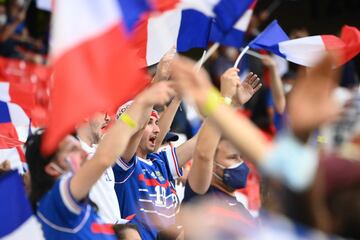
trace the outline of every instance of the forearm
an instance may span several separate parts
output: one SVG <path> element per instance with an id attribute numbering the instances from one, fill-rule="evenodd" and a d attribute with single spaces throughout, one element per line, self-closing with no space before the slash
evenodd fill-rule
<path id="1" fill-rule="evenodd" d="M 196 144 L 198 136 L 198 134 L 197 134 L 191 138 L 181 145 L 176 149 L 178 160 L 180 167 L 183 167 L 193 156 L 194 151 Z"/>
<path id="2" fill-rule="evenodd" d="M 101 152 L 102 148 L 105 149 L 102 154 L 105 154 L 109 166 L 112 166 L 116 158 L 125 154 L 134 155 L 136 148 L 132 154 L 128 152 L 129 148 L 129 143 L 131 138 L 142 129 L 149 119 L 152 109 L 152 105 L 148 103 L 148 101 L 141 92 L 134 100 L 134 101 L 126 112 L 122 114 L 111 129 L 105 134 L 98 147 L 96 153 Z M 135 126 L 130 126 L 124 121 L 121 118 L 126 115 L 130 117 Z M 126 139 L 126 144 L 124 144 L 124 139 Z"/>
<path id="3" fill-rule="evenodd" d="M 234 110 L 224 104 L 220 104 L 214 111 L 211 115 L 210 118 L 221 130 L 224 136 L 228 139 L 237 147 L 240 152 L 244 154 L 247 158 L 255 163 L 259 163 L 264 157 L 270 147 L 268 143 L 263 135 L 260 131 L 251 121 L 246 118 L 242 116 L 237 114 Z"/>
<path id="4" fill-rule="evenodd" d="M 137 149 L 141 139 L 145 125 L 149 119 L 153 106 L 144 104 L 145 99 L 144 101 L 140 95 L 139 98 L 134 100 L 134 102 L 126 112 L 128 114 L 131 116 L 136 114 L 136 116 L 134 120 L 139 127 L 137 132 L 133 135 L 131 136 L 129 141 L 123 153 L 117 156 L 121 156 L 123 160 L 127 162 L 131 160 L 131 159 L 134 155 Z"/>
<path id="5" fill-rule="evenodd" d="M 274 101 L 275 105 L 276 112 L 283 113 L 285 110 L 286 103 L 285 96 L 281 79 L 276 68 L 276 66 L 271 66 L 273 67 L 269 67 L 270 73 L 271 74 L 270 77 L 270 87 Z"/>
<path id="6" fill-rule="evenodd" d="M 156 140 L 155 146 L 155 151 L 160 147 L 167 133 L 170 129 L 170 127 L 172 123 L 178 108 L 180 105 L 181 101 L 178 97 L 174 97 L 170 104 L 160 118 L 159 123 L 160 132 Z"/>
<path id="7" fill-rule="evenodd" d="M 70 183 L 70 188 L 71 192 L 75 199 L 80 200 L 84 199 L 88 194 L 91 188 L 98 180 L 102 175 L 107 168 L 113 165 L 119 155 L 120 155 L 124 152 L 125 148 L 128 143 L 130 138 L 137 130 L 137 128 L 132 128 L 122 121 L 118 120 L 110 129 L 104 137 L 100 143 L 95 154 L 94 155 L 91 160 L 85 162 L 83 166 L 76 172 L 72 179 Z M 133 116 L 134 118 L 137 116 Z"/>
<path id="8" fill-rule="evenodd" d="M 199 194 L 204 194 L 208 189 L 211 183 L 213 166 L 213 161 L 217 146 L 221 135 L 219 131 L 210 121 L 211 120 L 206 119 L 203 124 L 202 128 L 200 129 L 194 153 L 193 158 L 193 164 L 188 176 L 188 180 L 191 187 L 193 191 Z"/>

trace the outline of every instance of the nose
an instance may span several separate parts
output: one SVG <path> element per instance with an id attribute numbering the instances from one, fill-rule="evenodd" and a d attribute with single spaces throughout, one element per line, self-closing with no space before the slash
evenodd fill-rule
<path id="1" fill-rule="evenodd" d="M 105 112 L 104 120 L 107 124 L 110 120 L 110 116 L 106 113 Z"/>
<path id="2" fill-rule="evenodd" d="M 154 124 L 153 131 L 155 133 L 159 133 L 160 131 L 160 129 L 158 125 Z"/>

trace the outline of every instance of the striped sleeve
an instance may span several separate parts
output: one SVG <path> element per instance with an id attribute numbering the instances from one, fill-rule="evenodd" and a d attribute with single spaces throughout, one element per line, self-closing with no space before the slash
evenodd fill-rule
<path id="1" fill-rule="evenodd" d="M 60 180 L 59 187 L 60 196 L 63 204 L 70 212 L 76 215 L 79 215 L 81 212 L 83 208 L 83 204 L 79 203 L 73 196 L 70 190 L 70 182 L 71 178 L 69 177 L 65 177 Z"/>
<path id="2" fill-rule="evenodd" d="M 176 148 L 170 145 L 164 149 L 163 152 L 165 154 L 170 172 L 174 180 L 182 176 L 182 169 L 179 165 L 177 156 L 176 152 Z"/>
<path id="3" fill-rule="evenodd" d="M 127 162 L 123 160 L 119 157 L 116 161 L 115 165 L 113 167 L 114 176 L 115 180 L 115 184 L 121 184 L 125 182 L 126 182 L 135 170 L 137 160 L 135 154 L 132 159 L 128 162 Z"/>
<path id="4" fill-rule="evenodd" d="M 37 215 L 42 223 L 53 229 L 63 232 L 74 231 L 74 229 L 81 229 L 86 222 L 89 216 L 91 209 L 90 205 L 88 205 L 87 199 L 80 202 L 75 199 L 72 194 L 70 190 L 70 186 L 71 176 L 64 176 L 59 180 L 55 183 L 51 190 L 39 201 L 39 205 L 37 211 Z"/>

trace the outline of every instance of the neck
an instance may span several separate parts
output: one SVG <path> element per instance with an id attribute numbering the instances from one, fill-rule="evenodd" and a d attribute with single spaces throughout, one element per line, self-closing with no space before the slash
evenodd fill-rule
<path id="1" fill-rule="evenodd" d="M 233 197 L 235 197 L 234 191 L 232 190 L 228 187 L 219 179 L 217 177 L 213 176 L 212 179 L 211 185 L 217 188 L 223 192 Z"/>
<path id="2" fill-rule="evenodd" d="M 77 135 L 81 140 L 87 144 L 87 145 L 92 146 L 92 144 L 96 144 L 95 140 L 93 136 L 89 127 L 85 126 L 81 127 L 80 126 L 77 130 Z"/>
<path id="3" fill-rule="evenodd" d="M 136 155 L 141 158 L 146 159 L 147 153 L 148 152 L 144 151 L 139 147 L 138 148 L 136 151 Z"/>

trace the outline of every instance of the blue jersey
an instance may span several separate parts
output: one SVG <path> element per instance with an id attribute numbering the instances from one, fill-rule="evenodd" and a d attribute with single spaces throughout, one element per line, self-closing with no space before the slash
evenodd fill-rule
<path id="1" fill-rule="evenodd" d="M 150 153 L 145 160 L 135 156 L 127 163 L 120 159 L 118 159 L 113 169 L 115 178 L 115 190 L 118 198 L 120 210 L 123 218 L 131 218 L 131 222 L 138 226 L 142 239 L 155 239 L 159 230 L 161 230 L 175 223 L 175 216 L 179 207 L 179 200 L 175 192 L 174 180 L 182 175 L 182 171 L 178 164 L 175 148 L 170 146 L 160 153 Z M 161 227 L 154 227 L 155 224 Z"/>
<path id="2" fill-rule="evenodd" d="M 91 239 L 112 240 L 116 239 L 110 226 L 108 225 L 104 225 L 101 219 L 97 215 L 87 200 L 82 202 L 81 203 L 75 200 L 70 191 L 70 176 L 66 177 L 63 177 L 55 183 L 51 190 L 38 202 L 38 206 L 36 214 L 41 224 L 46 239 L 56 240 L 73 239 Z"/>

